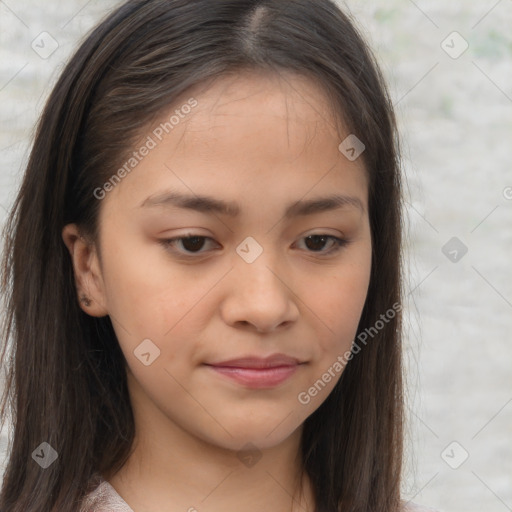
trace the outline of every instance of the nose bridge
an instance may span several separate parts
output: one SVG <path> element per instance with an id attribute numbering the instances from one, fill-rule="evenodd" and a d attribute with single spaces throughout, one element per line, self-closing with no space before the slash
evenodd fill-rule
<path id="1" fill-rule="evenodd" d="M 284 286 L 282 279 L 284 278 L 279 279 L 277 267 L 278 255 L 274 254 L 269 244 L 269 238 L 265 238 L 265 242 L 261 243 L 252 236 L 248 236 L 237 246 L 236 251 L 241 261 L 237 261 L 235 266 L 238 267 L 237 278 L 245 282 L 249 282 L 249 286 L 254 288 L 259 293 L 268 294 L 268 288 L 280 288 Z M 264 237 L 260 236 L 260 242 Z"/>
<path id="2" fill-rule="evenodd" d="M 282 266 L 277 264 L 279 257 L 270 247 L 266 247 L 250 235 L 236 247 L 237 256 L 235 260 L 233 272 L 234 285 L 230 293 L 230 298 L 226 301 L 224 311 L 226 321 L 230 323 L 243 322 L 252 324 L 260 330 L 268 330 L 276 327 L 282 323 L 296 318 L 297 310 L 293 300 L 293 294 L 286 285 L 286 277 L 283 273 Z"/>

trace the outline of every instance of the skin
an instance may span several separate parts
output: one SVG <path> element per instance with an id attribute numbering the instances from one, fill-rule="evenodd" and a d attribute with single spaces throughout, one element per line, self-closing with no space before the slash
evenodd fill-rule
<path id="1" fill-rule="evenodd" d="M 292 74 L 278 76 L 249 72 L 221 78 L 206 86 L 188 91 L 186 98 L 194 97 L 199 103 L 101 202 L 99 241 L 89 242 L 72 223 L 61 232 L 72 257 L 79 297 L 85 294 L 92 303 L 81 308 L 92 317 L 110 315 L 127 364 L 127 377 L 137 432 L 131 458 L 116 475 L 104 475 L 135 512 L 203 510 L 251 512 L 255 511 L 314 510 L 314 499 L 308 477 L 299 478 L 302 422 L 321 405 L 340 377 L 341 371 L 306 405 L 299 403 L 298 394 L 308 390 L 346 350 L 350 350 L 367 294 L 371 265 L 371 236 L 369 223 L 367 175 L 361 157 L 351 163 L 337 148 L 346 135 L 337 133 L 326 96 L 314 83 Z M 297 357 L 302 363 L 288 380 L 270 389 L 251 389 L 219 374 L 203 364 L 250 355 L 264 357 L 277 353 Z M 242 212 L 237 218 L 167 206 L 139 207 L 146 198 L 170 190 L 238 202 Z M 286 220 L 283 215 L 286 205 L 334 193 L 358 197 L 362 210 L 353 205 Z M 159 347 L 160 356 L 146 367 L 133 353 L 145 338 Z M 235 250 L 250 235 L 264 251 L 250 264 Z M 174 242 L 174 251 L 161 245 L 158 240 L 190 235 L 210 237 L 198 243 Z M 250 442 L 259 460 L 253 465 L 244 464 L 239 453 Z M 308 241 L 307 236 L 333 235 L 350 242 L 336 252 L 333 239 Z M 303 497 L 297 493 L 302 481 Z"/>

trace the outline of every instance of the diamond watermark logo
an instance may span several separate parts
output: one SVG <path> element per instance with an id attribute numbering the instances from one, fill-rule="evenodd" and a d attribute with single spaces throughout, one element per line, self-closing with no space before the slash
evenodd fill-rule
<path id="1" fill-rule="evenodd" d="M 469 458 L 469 454 L 461 444 L 456 441 L 452 441 L 441 453 L 441 458 L 453 469 L 457 469 Z"/>
<path id="2" fill-rule="evenodd" d="M 262 457 L 262 453 L 256 446 L 251 443 L 247 443 L 241 450 L 237 452 L 237 457 L 246 467 L 250 468 L 256 465 Z"/>
<path id="3" fill-rule="evenodd" d="M 445 52 L 449 56 L 453 59 L 457 59 L 468 49 L 469 45 L 466 39 L 457 31 L 452 31 L 441 43 L 441 47 Z"/>
<path id="4" fill-rule="evenodd" d="M 46 442 L 42 442 L 32 453 L 32 459 L 36 462 L 44 469 L 48 468 L 58 457 L 58 453 L 51 445 Z"/>
<path id="5" fill-rule="evenodd" d="M 464 256 L 468 252 L 468 248 L 460 239 L 456 237 L 452 237 L 441 249 L 442 253 L 453 263 L 458 263 Z"/>
<path id="6" fill-rule="evenodd" d="M 341 153 L 350 161 L 355 161 L 365 150 L 365 145 L 355 134 L 351 134 L 344 139 L 341 143 L 338 148 Z"/>
<path id="7" fill-rule="evenodd" d="M 42 32 L 32 41 L 31 46 L 34 51 L 43 59 L 47 59 L 56 51 L 59 46 L 58 42 L 51 36 L 47 31 Z"/>
<path id="8" fill-rule="evenodd" d="M 252 237 L 248 237 L 241 242 L 236 249 L 237 254 L 248 263 L 252 263 L 262 254 L 263 250 L 262 246 Z"/>
<path id="9" fill-rule="evenodd" d="M 151 365 L 160 355 L 160 350 L 157 345 L 153 343 L 150 339 L 145 339 L 134 349 L 134 355 L 146 366 Z"/>

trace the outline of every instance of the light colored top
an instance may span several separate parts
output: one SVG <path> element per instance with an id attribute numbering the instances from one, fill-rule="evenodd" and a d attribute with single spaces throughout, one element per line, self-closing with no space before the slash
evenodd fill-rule
<path id="1" fill-rule="evenodd" d="M 131 508 L 121 497 L 110 483 L 99 476 L 99 485 L 86 496 L 83 501 L 79 512 L 135 512 Z"/>
<path id="2" fill-rule="evenodd" d="M 108 482 L 101 477 L 98 486 L 85 497 L 80 512 L 134 512 L 132 508 L 128 505 Z M 404 505 L 403 512 L 436 512 L 438 511 L 409 502 Z"/>
<path id="3" fill-rule="evenodd" d="M 100 477 L 99 480 L 99 485 L 86 496 L 83 501 L 79 512 L 135 512 L 131 508 L 121 497 L 109 482 Z"/>

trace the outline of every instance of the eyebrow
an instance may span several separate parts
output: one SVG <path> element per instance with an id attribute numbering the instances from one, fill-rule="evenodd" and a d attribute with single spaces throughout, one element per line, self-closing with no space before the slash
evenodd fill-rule
<path id="1" fill-rule="evenodd" d="M 224 201 L 219 199 L 207 196 L 187 195 L 172 191 L 169 191 L 164 193 L 148 197 L 141 203 L 140 207 L 173 206 L 184 209 L 189 209 L 204 213 L 211 214 L 216 213 L 231 217 L 237 217 L 241 210 L 239 205 L 235 202 Z M 331 195 L 307 200 L 300 200 L 289 205 L 285 210 L 284 217 L 288 219 L 299 216 L 305 216 L 327 211 L 339 209 L 349 206 L 357 208 L 363 213 L 366 211 L 362 202 L 358 197 L 336 194 Z"/>

